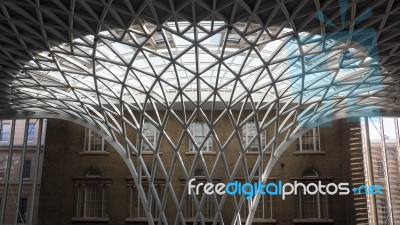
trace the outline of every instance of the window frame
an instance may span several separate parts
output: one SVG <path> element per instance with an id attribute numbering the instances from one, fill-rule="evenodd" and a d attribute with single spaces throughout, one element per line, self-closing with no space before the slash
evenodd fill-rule
<path id="1" fill-rule="evenodd" d="M 301 188 L 298 191 L 299 204 L 299 208 L 298 215 L 299 219 L 309 220 L 318 219 L 322 220 L 326 220 L 330 219 L 329 216 L 329 209 L 330 211 L 328 195 L 323 195 L 319 193 L 317 193 L 314 195 L 308 195 L 307 193 L 305 196 Z M 303 211 L 305 204 L 309 203 L 313 204 L 313 207 L 310 207 L 312 208 L 317 207 L 311 210 L 317 210 L 312 212 L 312 213 L 318 215 L 317 217 L 304 217 L 305 211 Z M 323 207 L 324 202 L 325 203 L 325 207 Z M 308 209 L 310 209 L 309 206 Z"/>
<path id="2" fill-rule="evenodd" d="M 250 152 L 260 151 L 259 150 L 258 136 L 260 134 L 256 131 L 254 135 L 250 135 L 251 131 L 248 130 L 252 128 L 257 129 L 255 120 L 250 120 L 245 123 L 241 130 L 242 136 L 242 141 L 244 145 L 244 147 L 247 147 L 246 151 L 247 150 Z M 260 136 L 261 142 L 261 148 L 265 148 L 266 138 L 265 132 L 261 132 L 261 138 Z M 249 145 L 252 138 L 253 138 L 256 137 L 251 144 L 252 145 Z M 262 121 L 257 122 L 260 124 L 261 122 Z M 253 126 L 255 127 L 250 127 Z"/>
<path id="3" fill-rule="evenodd" d="M 323 152 L 321 148 L 321 132 L 320 127 L 314 127 L 300 136 L 298 140 L 298 151 L 301 152 Z M 312 138 L 312 144 L 310 143 L 303 143 L 305 138 Z M 308 146 L 306 145 L 312 146 L 312 149 L 304 149 L 304 146 Z M 309 134 L 313 133 L 312 134 L 312 135 Z"/>
<path id="4" fill-rule="evenodd" d="M 23 163 L 23 167 L 22 176 L 23 179 L 29 179 L 31 178 L 31 174 L 32 160 L 30 159 L 25 159 Z M 28 166 L 25 164 L 29 164 Z"/>
<path id="5" fill-rule="evenodd" d="M 377 174 L 379 178 L 384 178 L 385 176 L 385 171 L 384 164 L 383 160 L 378 160 L 377 163 Z"/>
<path id="6" fill-rule="evenodd" d="M 202 215 L 204 220 L 206 221 L 211 220 L 215 218 L 216 208 L 214 204 L 213 195 L 208 195 L 203 193 L 205 192 L 200 191 L 199 195 L 187 195 L 186 199 L 185 200 L 185 205 L 183 211 L 184 216 L 187 221 L 194 220 L 196 219 L 198 211 L 193 198 L 196 198 L 199 205 L 203 196 L 204 195 L 205 195 L 205 199 L 204 199 L 201 211 L 201 215 Z M 204 176 L 194 176 L 195 179 L 196 177 L 196 182 L 193 183 L 196 184 L 201 183 L 201 182 L 206 180 Z"/>
<path id="7" fill-rule="evenodd" d="M 301 186 L 297 191 L 298 195 L 297 196 L 297 200 L 296 204 L 298 208 L 296 210 L 296 214 L 297 219 L 293 219 L 295 223 L 301 221 L 312 221 L 316 220 L 321 221 L 326 221 L 333 222 L 331 213 L 332 209 L 331 200 L 329 195 L 323 195 L 318 192 L 313 195 L 305 194 Z M 321 181 L 321 178 L 317 172 L 313 169 L 307 169 L 305 172 L 304 170 L 301 180 L 303 180 L 305 185 L 312 183 L 318 184 L 319 181 Z M 305 204 L 305 196 L 308 199 L 312 199 L 307 201 L 316 204 L 317 207 L 313 210 L 317 210 L 315 213 L 314 211 L 311 213 L 318 216 L 315 217 L 304 217 L 305 211 L 303 211 Z M 317 198 L 315 202 L 313 198 Z M 312 209 L 315 206 L 311 207 Z M 306 208 L 310 209 L 310 207 Z"/>
<path id="8" fill-rule="evenodd" d="M 127 201 L 128 207 L 127 209 L 126 222 L 140 221 L 141 222 L 147 221 L 147 216 L 140 216 L 140 211 L 141 209 L 143 214 L 145 210 L 143 207 L 142 202 L 140 198 L 139 193 L 132 177 L 126 177 L 127 187 L 127 197 L 128 195 Z M 153 183 L 157 191 L 158 197 L 162 199 L 165 189 L 165 178 L 155 177 Z M 151 208 L 154 221 L 158 221 L 158 218 L 160 214 L 160 211 L 157 205 L 156 201 L 154 197 L 152 197 L 153 200 L 151 204 Z M 142 186 L 146 196 L 148 199 L 148 192 L 149 184 L 146 178 L 142 177 L 141 182 L 142 180 Z"/>
<path id="9" fill-rule="evenodd" d="M 260 200 L 255 211 L 254 218 L 256 220 L 274 220 L 273 197 L 272 195 L 261 195 L 261 196 Z M 242 219 L 247 219 L 248 214 L 250 210 L 250 203 L 249 205 L 250 200 L 245 199 L 242 206 L 240 211 L 240 215 Z"/>
<path id="10" fill-rule="evenodd" d="M 255 211 L 254 218 L 255 222 L 259 221 L 260 222 L 270 222 L 275 223 L 276 221 L 274 213 L 274 202 L 273 198 L 275 198 L 271 195 L 261 195 L 260 201 L 259 202 Z M 249 201 L 251 200 L 244 199 L 244 201 L 239 213 L 240 213 L 240 217 L 245 220 L 246 219 L 250 210 L 250 208 Z M 263 169 L 263 164 L 261 161 L 261 163 L 257 168 L 252 178 L 252 182 L 256 182 L 259 181 L 260 177 L 260 173 L 262 173 Z M 249 167 L 247 171 L 249 178 L 254 168 L 254 167 Z M 273 178 L 274 179 L 269 179 L 268 178 L 267 183 L 276 183 L 275 179 Z M 240 180 L 246 181 L 246 180 L 245 176 Z"/>
<path id="11" fill-rule="evenodd" d="M 2 158 L 1 160 L 0 158 L 0 180 L 4 180 L 6 176 L 7 170 L 7 159 Z"/>
<path id="12" fill-rule="evenodd" d="M 74 216 L 71 221 L 88 221 L 107 222 L 109 221 L 108 206 L 108 202 L 109 204 L 108 198 L 109 186 L 111 186 L 112 179 L 104 177 L 96 176 L 89 176 L 81 178 L 73 178 L 74 182 L 75 195 L 74 196 Z M 97 203 L 100 208 L 100 216 L 87 216 L 87 197 L 89 193 L 88 187 L 95 187 L 101 190 L 101 200 Z"/>
<path id="13" fill-rule="evenodd" d="M 11 123 L 3 123 L 1 124 L 0 137 L 0 142 L 9 142 L 10 140 L 11 127 Z M 4 132 L 5 128 L 4 130 L 5 125 L 7 127 L 9 128 L 7 128 L 8 132 Z M 6 135 L 7 139 L 3 139 L 3 138 L 6 133 Z"/>
<path id="14" fill-rule="evenodd" d="M 104 214 L 105 194 L 105 190 L 103 186 L 98 184 L 86 184 L 85 187 L 83 195 L 84 195 L 83 199 L 83 203 L 81 203 L 83 206 L 83 218 L 102 218 Z M 95 211 L 99 210 L 99 212 L 95 212 Z M 99 215 L 93 215 L 96 214 L 99 213 Z M 93 213 L 92 210 L 95 210 Z M 93 198 L 94 195 L 94 200 Z"/>
<path id="15" fill-rule="evenodd" d="M 83 152 L 86 153 L 102 153 L 106 152 L 105 143 L 105 142 L 104 138 L 97 133 L 88 128 L 85 128 L 84 150 Z M 91 144 L 94 139 L 99 139 L 101 140 L 100 143 L 96 143 L 95 145 Z M 92 146 L 100 146 L 102 147 L 99 149 L 92 149 Z"/>
<path id="16" fill-rule="evenodd" d="M 33 123 L 29 123 L 28 125 L 28 129 L 27 140 L 28 142 L 32 142 L 35 141 L 35 125 L 37 124 Z"/>
<path id="17" fill-rule="evenodd" d="M 143 137 L 145 137 L 150 143 L 155 150 L 157 143 L 157 142 L 160 136 L 160 133 L 158 129 L 149 121 L 145 120 L 143 123 L 142 132 L 142 137 L 140 149 L 142 152 L 149 153 L 153 152 L 153 151 L 150 146 L 146 143 Z M 150 136 L 146 134 L 145 127 L 151 129 L 149 133 L 147 134 L 151 134 Z M 152 138 L 152 141 L 150 141 L 149 137 Z M 146 124 L 150 126 L 145 126 Z M 148 146 L 147 147 L 147 148 L 144 147 Z"/>
<path id="18" fill-rule="evenodd" d="M 128 220 L 147 220 L 146 214 L 145 210 L 148 210 L 143 207 L 142 201 L 137 190 L 136 186 L 134 184 L 129 185 L 128 190 L 129 196 L 129 200 L 128 204 L 129 204 Z M 150 203 L 150 209 L 152 213 L 153 218 L 156 219 L 160 216 L 160 211 L 157 205 L 156 201 L 154 197 L 152 197 L 152 201 Z M 155 183 L 154 185 L 157 191 L 158 198 L 162 198 L 163 193 L 164 189 L 164 185 L 159 183 Z M 148 198 L 149 194 L 149 184 L 147 183 L 142 183 L 142 186 L 145 193 L 146 198 Z M 154 196 L 153 194 L 152 192 L 152 196 Z"/>
<path id="19" fill-rule="evenodd" d="M 214 139 L 213 134 L 209 135 L 206 141 L 204 140 L 209 132 L 210 132 L 210 129 L 207 123 L 201 120 L 195 120 L 190 124 L 189 129 L 192 135 L 195 142 L 197 137 L 202 138 L 202 139 L 201 143 L 205 142 L 204 143 L 203 147 L 199 150 L 202 152 L 213 152 L 214 150 Z M 198 145 L 196 141 L 194 144 L 192 139 L 190 139 L 189 142 L 189 152 L 195 152 L 197 151 L 196 146 Z M 201 125 L 202 135 L 198 135 L 196 129 L 196 125 Z"/>
<path id="20" fill-rule="evenodd" d="M 389 207 L 387 201 L 387 200 L 388 199 L 385 198 L 381 199 L 381 205 L 382 225 L 390 225 L 390 216 Z"/>
<path id="21" fill-rule="evenodd" d="M 18 211 L 17 224 L 25 224 L 26 220 L 26 215 L 28 208 L 28 198 L 26 197 L 22 197 L 19 199 L 18 206 Z"/>

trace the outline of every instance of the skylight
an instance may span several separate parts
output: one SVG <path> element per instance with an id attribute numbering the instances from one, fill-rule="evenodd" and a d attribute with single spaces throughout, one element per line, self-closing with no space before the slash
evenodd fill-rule
<path id="1" fill-rule="evenodd" d="M 329 95 L 348 94 L 348 91 L 340 93 L 336 91 L 343 81 L 351 82 L 361 79 L 367 75 L 360 63 L 369 62 L 370 57 L 357 57 L 342 68 L 338 66 L 344 52 L 355 55 L 358 49 L 346 47 L 344 43 L 337 44 L 334 40 L 302 32 L 296 37 L 291 29 L 274 27 L 266 29 L 253 24 L 237 23 L 232 28 L 223 22 L 203 21 L 196 25 L 192 25 L 186 22 L 165 23 L 160 30 L 151 24 L 134 25 L 122 35 L 123 31 L 101 31 L 97 37 L 90 35 L 74 39 L 71 44 L 61 44 L 53 47 L 51 52 L 43 52 L 25 66 L 23 75 L 35 78 L 40 84 L 21 79 L 19 84 L 29 89 L 29 93 L 37 93 L 43 95 L 49 95 L 43 86 L 60 89 L 63 91 L 54 91 L 53 95 L 60 99 L 76 98 L 79 102 L 89 98 L 91 103 L 98 104 L 105 99 L 97 97 L 101 95 L 116 101 L 120 99 L 127 102 L 142 103 L 152 98 L 157 102 L 167 105 L 184 99 L 199 103 L 213 100 L 209 97 L 219 91 L 215 101 L 232 102 L 241 102 L 251 95 L 253 102 L 274 101 L 281 96 L 296 99 L 301 95 L 305 98 L 325 97 Z M 322 52 L 330 45 L 329 53 Z M 114 38 L 120 34 L 119 40 Z M 182 93 L 184 98 L 178 98 Z"/>

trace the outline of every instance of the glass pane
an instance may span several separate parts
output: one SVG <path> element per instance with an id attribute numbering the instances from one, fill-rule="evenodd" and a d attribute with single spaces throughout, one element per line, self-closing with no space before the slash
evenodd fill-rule
<path id="1" fill-rule="evenodd" d="M 28 131 L 28 135 L 27 140 L 30 141 L 34 141 L 35 125 L 34 123 L 29 123 Z"/>
<path id="2" fill-rule="evenodd" d="M 3 123 L 1 128 L 0 135 L 0 141 L 3 141 L 8 142 L 10 137 L 10 131 L 11 127 L 10 123 Z"/>
<path id="3" fill-rule="evenodd" d="M 212 151 L 213 141 L 213 137 L 210 135 L 206 141 L 205 140 L 204 140 L 209 131 L 209 128 L 205 122 L 200 121 L 196 121 L 191 124 L 190 129 L 192 133 L 194 140 L 197 145 L 198 146 L 202 145 L 204 141 L 205 141 L 204 145 L 202 146 L 201 151 Z M 191 151 L 195 151 L 194 143 L 191 142 L 193 141 L 189 141 L 189 150 Z"/>
<path id="4" fill-rule="evenodd" d="M 101 217 L 102 196 L 102 188 L 98 185 L 87 185 L 86 187 L 85 198 L 84 207 L 85 213 L 85 217 Z"/>
<path id="5" fill-rule="evenodd" d="M 158 137 L 158 132 L 155 126 L 150 122 L 146 121 L 143 125 L 143 134 L 147 139 L 150 143 L 150 145 L 145 142 L 145 140 L 142 140 L 142 151 L 152 151 L 152 146 L 153 148 L 156 146 Z"/>
<path id="6" fill-rule="evenodd" d="M 86 128 L 85 131 L 85 151 L 91 152 L 96 151 L 104 151 L 104 141 L 102 137 L 98 134 L 96 132 L 89 130 L 91 129 Z"/>

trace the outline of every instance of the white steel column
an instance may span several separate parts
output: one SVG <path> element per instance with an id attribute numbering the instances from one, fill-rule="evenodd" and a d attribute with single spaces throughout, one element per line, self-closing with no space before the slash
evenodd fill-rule
<path id="1" fill-rule="evenodd" d="M 372 156 L 370 140 L 369 131 L 368 117 L 364 117 L 362 123 L 361 121 L 362 131 L 363 148 L 364 156 L 364 161 L 366 173 L 366 182 L 368 186 L 373 185 L 374 185 L 373 169 Z M 375 195 L 367 195 L 368 202 L 369 206 L 369 221 L 371 225 L 378 225 L 378 220 L 376 202 Z"/>
<path id="2" fill-rule="evenodd" d="M 16 119 L 12 120 L 12 121 L 10 133 L 9 145 L 9 149 L 7 161 L 7 165 L 5 177 L 4 188 L 5 189 L 4 192 L 1 205 L 2 209 L 2 216 L 0 219 L 0 224 L 3 225 L 5 221 L 6 207 L 8 193 L 9 181 L 11 169 L 13 148 L 15 131 L 15 127 Z"/>
<path id="3" fill-rule="evenodd" d="M 18 217 L 20 217 L 23 215 L 20 215 L 20 204 L 22 192 L 23 181 L 24 165 L 26 154 L 27 143 L 27 139 L 29 127 L 29 119 L 26 119 L 25 124 L 24 134 L 23 143 L 22 157 L 20 161 L 20 167 L 19 180 L 18 193 L 16 201 L 16 208 L 15 223 L 13 224 L 17 225 L 18 223 Z"/>
<path id="4" fill-rule="evenodd" d="M 41 162 L 40 161 L 41 149 L 42 139 L 43 123 L 43 119 L 39 119 L 39 125 L 36 143 L 36 149 L 35 156 L 36 154 L 35 165 L 35 170 L 32 185 L 31 201 L 29 213 L 29 224 L 33 224 L 33 215 L 35 210 L 36 192 L 39 170 Z M 36 123 L 35 127 L 38 124 Z"/>
<path id="5" fill-rule="evenodd" d="M 381 147 L 383 158 L 384 168 L 384 174 L 386 190 L 386 203 L 388 208 L 389 214 L 389 221 L 388 221 L 390 225 L 393 225 L 393 213 L 392 209 L 391 192 L 391 187 L 389 179 L 389 173 L 386 150 L 386 144 L 384 127 L 383 120 L 384 119 L 380 118 L 380 124 L 381 142 Z"/>

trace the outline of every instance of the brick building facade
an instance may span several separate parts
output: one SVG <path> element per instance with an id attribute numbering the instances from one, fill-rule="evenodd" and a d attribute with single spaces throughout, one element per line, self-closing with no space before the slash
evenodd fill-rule
<path id="1" fill-rule="evenodd" d="M 53 224 L 85 224 L 93 222 L 108 224 L 147 224 L 143 208 L 140 203 L 135 185 L 126 166 L 117 153 L 106 143 L 101 147 L 101 138 L 95 136 L 82 126 L 69 122 L 58 120 L 49 120 L 43 171 L 42 194 L 40 200 L 38 225 Z M 269 178 L 270 182 L 291 182 L 295 180 L 310 182 L 318 180 L 335 183 L 346 182 L 354 185 L 365 179 L 362 171 L 363 167 L 358 168 L 354 165 L 362 165 L 362 152 L 359 125 L 345 121 L 334 121 L 331 126 L 311 129 L 288 148 L 274 168 Z M 179 150 L 183 165 L 173 164 L 175 155 L 166 140 L 161 140 L 158 160 L 171 172 L 171 187 L 159 168 L 159 164 L 154 162 L 156 157 L 148 145 L 160 137 L 155 130 L 152 134 L 150 128 L 144 132 L 149 142 L 141 147 L 144 160 L 150 174 L 155 173 L 153 182 L 159 196 L 169 199 L 164 211 L 169 223 L 174 223 L 179 215 L 174 203 L 164 192 L 173 186 L 178 198 L 186 201 L 182 209 L 183 216 L 190 222 L 197 214 L 192 198 L 181 198 L 186 192 L 185 186 L 187 182 L 183 175 L 182 165 L 189 170 L 193 165 L 193 177 L 205 182 L 209 173 L 214 172 L 210 182 L 229 182 L 225 166 L 220 163 L 215 163 L 219 155 L 214 143 L 203 142 L 202 150 L 206 168 L 200 163 L 193 163 L 196 156 L 191 149 L 190 138 L 186 137 Z M 368 217 L 365 200 L 362 196 L 356 196 L 352 194 L 345 196 L 287 196 L 286 201 L 277 196 L 263 196 L 255 213 L 254 224 L 333 224 L 368 224 Z M 258 180 L 258 170 L 251 167 L 257 158 L 258 152 L 257 146 L 250 143 L 243 159 L 246 163 L 240 166 L 233 180 L 252 181 Z M 238 139 L 233 139 L 223 149 L 228 162 L 226 166 L 231 174 L 238 157 L 240 147 Z M 216 209 L 215 198 L 206 197 L 203 204 L 202 213 L 206 222 L 213 222 Z M 216 133 L 222 144 L 228 139 L 229 122 L 224 118 L 216 129 Z M 234 215 L 232 196 L 228 196 L 221 213 L 225 221 Z M 169 136 L 178 140 L 182 132 L 172 120 L 165 129 Z M 240 136 L 243 143 L 251 135 L 252 123 L 242 127 Z M 154 199 L 149 199 L 153 216 L 157 217 L 160 212 Z M 143 170 L 142 185 L 147 193 L 149 189 L 146 174 Z M 245 202 L 241 210 L 241 218 L 246 219 L 248 202 Z M 269 154 L 265 153 L 263 167 L 268 162 Z M 91 141 L 98 144 L 89 144 L 88 134 L 93 136 Z M 133 162 L 139 163 L 137 158 L 132 154 Z M 251 180 L 249 177 L 252 171 L 255 176 Z M 264 140 L 268 140 L 268 130 Z M 216 197 L 218 203 L 222 197 Z M 195 139 L 201 136 L 194 134 Z M 138 164 L 134 165 L 139 169 Z"/>

